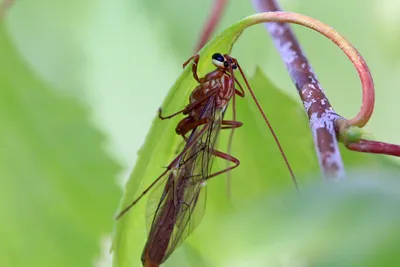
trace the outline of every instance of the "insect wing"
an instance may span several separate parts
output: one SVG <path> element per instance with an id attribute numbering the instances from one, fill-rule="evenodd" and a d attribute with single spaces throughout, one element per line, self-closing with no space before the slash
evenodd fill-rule
<path id="1" fill-rule="evenodd" d="M 200 222 L 204 214 L 205 204 L 206 190 L 204 186 L 211 169 L 213 156 L 212 152 L 221 127 L 223 113 L 215 109 L 215 101 L 211 97 L 205 106 L 202 117 L 213 118 L 211 122 L 197 127 L 192 132 L 188 142 L 197 134 L 203 131 L 202 137 L 189 148 L 175 168 L 169 172 L 167 181 L 163 190 L 154 190 L 148 202 L 147 214 L 149 219 L 152 214 L 154 214 L 152 222 L 148 221 L 150 228 L 148 242 L 156 239 L 155 235 L 165 235 L 162 240 L 158 237 L 157 246 L 165 246 L 168 244 L 165 251 L 160 253 L 164 254 L 161 262 L 165 261 L 169 256 L 186 238 L 195 228 Z M 155 205 L 157 196 L 160 196 L 158 205 Z M 165 249 L 160 247 L 161 251 Z"/>
<path id="2" fill-rule="evenodd" d="M 185 155 L 182 160 L 183 165 L 186 167 L 185 173 L 191 174 L 185 177 L 185 186 L 183 198 L 180 200 L 182 205 L 177 216 L 173 234 L 171 238 L 167 253 L 166 258 L 185 240 L 198 225 L 203 217 L 206 203 L 206 181 L 210 173 L 214 156 L 212 154 L 221 126 L 223 113 L 215 109 L 215 102 L 211 101 L 206 108 L 206 112 L 205 116 L 209 118 L 213 118 L 211 123 L 207 124 L 207 126 L 202 126 L 197 128 L 208 127 L 207 131 L 203 134 L 196 147 L 192 152 Z"/>

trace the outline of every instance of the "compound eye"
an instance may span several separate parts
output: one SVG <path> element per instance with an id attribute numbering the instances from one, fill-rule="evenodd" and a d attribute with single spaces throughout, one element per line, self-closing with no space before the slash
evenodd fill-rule
<path id="1" fill-rule="evenodd" d="M 216 67 L 220 67 L 223 68 L 224 66 L 225 59 L 220 53 L 217 53 L 213 54 L 212 58 L 212 62 Z"/>

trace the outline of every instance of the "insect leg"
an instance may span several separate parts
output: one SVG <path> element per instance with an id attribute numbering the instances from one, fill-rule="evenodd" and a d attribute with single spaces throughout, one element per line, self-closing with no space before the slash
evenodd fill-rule
<path id="1" fill-rule="evenodd" d="M 162 110 L 161 106 L 158 110 L 158 115 L 161 120 L 169 119 L 176 116 L 177 115 L 184 112 L 186 110 L 184 109 L 183 109 L 179 111 L 167 116 L 163 116 L 162 114 Z"/>
<path id="2" fill-rule="evenodd" d="M 224 120 L 222 121 L 222 125 L 221 129 L 233 129 L 241 127 L 243 124 L 242 122 L 230 120 Z"/>
<path id="3" fill-rule="evenodd" d="M 202 104 L 207 101 L 217 93 L 219 91 L 216 89 L 212 89 L 214 90 L 210 90 L 208 93 L 197 100 L 196 101 L 196 102 L 191 103 L 186 106 L 183 112 L 184 115 L 188 114 L 194 109 L 198 108 Z"/>
<path id="4" fill-rule="evenodd" d="M 209 176 L 206 177 L 206 179 L 209 179 L 224 173 L 230 171 L 235 168 L 239 166 L 240 162 L 238 159 L 228 154 L 224 153 L 220 151 L 215 150 L 211 153 L 215 156 L 224 159 L 235 164 L 235 165 L 228 167 L 227 168 L 209 175 Z"/>
<path id="5" fill-rule="evenodd" d="M 176 132 L 179 136 L 180 134 L 186 143 L 188 140 L 187 136 L 186 138 L 186 133 L 190 132 L 190 131 L 199 126 L 209 122 L 208 119 L 204 118 L 197 121 L 193 121 L 190 117 L 188 117 L 181 120 L 176 128 Z"/>
<path id="6" fill-rule="evenodd" d="M 222 124 L 221 129 L 231 129 L 231 131 L 229 135 L 228 144 L 227 150 L 228 154 L 231 154 L 233 138 L 235 128 L 242 127 L 243 123 L 236 121 L 236 106 L 235 95 L 233 95 L 232 100 L 233 120 L 229 121 L 222 121 Z M 226 182 L 226 190 L 228 198 L 232 197 L 231 196 L 231 179 L 230 172 L 227 173 Z M 229 168 L 229 164 L 227 161 L 227 168 Z"/>
<path id="7" fill-rule="evenodd" d="M 233 129 L 235 129 L 240 127 L 244 124 L 243 123 L 238 121 L 232 120 L 223 120 L 222 123 L 221 130 L 224 129 L 230 129 L 232 130 L 229 137 L 228 146 L 228 150 L 227 148 L 228 154 L 229 154 L 231 150 L 233 137 Z M 228 172 L 227 175 L 226 183 L 227 183 L 226 189 L 228 197 L 232 196 L 231 195 L 231 181 L 230 172 Z M 227 168 L 229 168 L 229 162 L 227 165 Z"/>
<path id="8" fill-rule="evenodd" d="M 185 118 L 179 122 L 177 127 L 176 129 L 176 133 L 183 136 L 185 140 L 185 134 L 189 132 L 195 128 L 201 125 L 208 123 L 209 120 L 207 118 L 203 118 L 199 120 L 195 121 L 192 121 L 190 117 L 189 118 Z"/>
<path id="9" fill-rule="evenodd" d="M 183 68 L 185 68 L 193 58 L 192 66 L 192 70 L 194 79 L 198 82 L 201 83 L 197 73 L 197 68 L 200 56 L 197 54 L 196 54 L 191 57 L 185 62 L 183 64 Z"/>
<path id="10" fill-rule="evenodd" d="M 209 122 L 205 123 L 203 128 L 196 134 L 194 136 L 185 146 L 181 153 L 178 154 L 173 161 L 169 164 L 164 172 L 158 177 L 142 192 L 140 196 L 136 198 L 133 202 L 126 207 L 117 215 L 116 220 L 120 218 L 128 211 L 144 196 L 166 175 L 170 170 L 174 168 L 179 161 L 180 161 L 182 156 L 198 142 L 198 141 L 208 129 L 210 125 Z"/>
<path id="11" fill-rule="evenodd" d="M 239 86 L 240 90 L 239 90 L 235 88 L 235 93 L 242 98 L 245 96 L 245 92 L 242 86 L 239 82 L 235 76 L 234 79 L 237 85 Z"/>
<path id="12" fill-rule="evenodd" d="M 158 114 L 159 118 L 163 120 L 172 118 L 181 113 L 185 115 L 187 114 L 194 109 L 195 109 L 205 102 L 211 97 L 215 95 L 217 92 L 218 91 L 214 89 L 204 96 L 196 101 L 196 102 L 188 104 L 185 108 L 176 112 L 172 114 L 167 116 L 163 116 L 162 114 L 162 110 L 161 106 L 158 110 Z"/>

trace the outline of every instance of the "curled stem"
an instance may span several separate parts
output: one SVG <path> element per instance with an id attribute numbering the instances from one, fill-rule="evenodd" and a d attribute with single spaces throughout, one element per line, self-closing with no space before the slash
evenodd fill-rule
<path id="1" fill-rule="evenodd" d="M 371 74 L 365 61 L 355 48 L 343 37 L 333 29 L 311 18 L 296 14 L 285 13 L 281 13 L 282 19 L 274 24 L 271 23 L 267 24 L 267 28 L 271 35 L 285 63 L 298 90 L 310 119 L 310 123 L 317 146 L 317 153 L 320 159 L 323 158 L 324 153 L 329 155 L 338 152 L 337 144 L 329 134 L 329 130 L 333 124 L 335 128 L 336 136 L 344 143 L 347 148 L 354 151 L 395 156 L 400 156 L 400 146 L 383 142 L 361 139 L 362 133 L 361 128 L 367 123 L 371 116 L 373 111 L 375 98 L 374 93 L 374 86 Z M 335 113 L 326 96 L 319 84 L 291 29 L 285 22 L 289 22 L 299 24 L 314 29 L 330 39 L 341 48 L 351 61 L 355 67 L 360 77 L 362 88 L 362 105 L 360 111 L 354 118 L 347 120 L 339 116 L 334 116 Z M 254 0 L 253 2 L 259 11 L 279 11 L 280 9 L 275 0 Z M 312 120 L 316 118 L 327 118 L 324 122 L 324 129 L 318 133 Z M 313 91 L 306 88 L 308 78 L 314 81 Z M 319 145 L 327 142 L 331 144 L 329 148 Z M 325 166 L 322 160 L 322 166 L 325 171 L 332 166 Z M 303 22 L 297 22 L 301 17 L 305 17 Z M 288 53 L 288 43 L 293 49 Z"/>
<path id="2" fill-rule="evenodd" d="M 252 16 L 254 24 L 265 22 L 269 22 L 292 23 L 304 26 L 320 33 L 331 40 L 333 42 L 342 50 L 351 61 L 356 69 L 360 78 L 362 87 L 362 105 L 360 111 L 353 118 L 348 119 L 349 125 L 363 127 L 369 120 L 373 112 L 375 99 L 374 86 L 372 77 L 368 67 L 365 61 L 354 46 L 350 42 L 331 27 L 313 18 L 300 14 L 285 12 L 264 12 Z"/>

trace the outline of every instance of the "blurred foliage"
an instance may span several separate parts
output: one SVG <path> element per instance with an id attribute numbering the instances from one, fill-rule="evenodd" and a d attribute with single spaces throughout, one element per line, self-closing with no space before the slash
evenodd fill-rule
<path id="1" fill-rule="evenodd" d="M 167 1 L 121 0 L 116 1 L 37 0 L 15 2 L 0 26 L 0 204 L 3 221 L 0 230 L 0 266 L 110 266 L 109 258 L 96 264 L 100 251 L 100 243 L 104 235 L 111 232 L 113 215 L 119 194 L 114 182 L 121 164 L 127 174 L 133 165 L 159 105 L 181 70 L 181 63 L 191 55 L 212 1 Z M 240 159 L 242 164 L 232 175 L 232 200 L 226 199 L 226 185 L 224 177 L 209 182 L 206 215 L 199 227 L 171 257 L 164 266 L 259 266 L 279 264 L 291 267 L 305 262 L 310 266 L 338 266 L 334 259 L 344 259 L 339 266 L 377 266 L 392 265 L 398 252 L 398 210 L 399 198 L 396 192 L 399 169 L 384 157 L 342 151 L 347 166 L 365 170 L 354 174 L 360 181 L 344 183 L 332 189 L 309 184 L 320 180 L 310 175 L 318 170 L 307 124 L 301 106 L 281 92 L 280 88 L 297 100 L 296 93 L 283 65 L 263 27 L 259 26 L 245 32 L 232 52 L 250 76 L 255 91 L 275 128 L 303 189 L 300 200 L 294 195 L 292 183 L 270 135 L 250 99 L 238 99 L 238 119 L 244 122 L 244 126 L 236 131 L 232 154 Z M 282 0 L 282 8 L 312 16 L 332 26 L 347 37 L 360 51 L 370 66 L 376 84 L 377 102 L 373 118 L 366 130 L 381 140 L 400 144 L 400 124 L 387 121 L 400 111 L 397 101 L 400 94 L 395 85 L 400 84 L 400 41 L 399 0 L 371 1 L 339 1 L 329 2 L 313 0 L 293 1 Z M 313 32 L 295 27 L 302 45 L 337 111 L 346 116 L 358 111 L 361 95 L 357 75 L 343 54 L 327 40 Z M 152 181 L 170 161 L 179 142 L 172 129 L 177 121 L 155 123 L 140 156 L 135 172 L 144 174 L 130 183 L 130 199 Z M 128 258 L 140 266 L 140 254 L 146 237 L 144 200 L 128 215 L 133 218 L 124 235 Z M 254 12 L 250 1 L 234 1 L 229 7 L 218 29 L 222 29 Z M 166 113 L 182 108 L 174 105 L 185 99 L 191 89 L 181 88 L 189 92 L 170 94 L 165 103 Z M 225 152 L 227 133 L 222 133 L 219 149 Z M 216 167 L 225 167 L 225 162 L 216 161 Z M 267 73 L 272 83 L 262 74 Z M 382 171 L 394 170 L 394 174 Z M 108 247 L 102 254 L 108 255 Z"/>
<path id="2" fill-rule="evenodd" d="M 0 80 L 0 206 L 2 218 L 0 228 L 0 266 L 30 266 L 34 267 L 53 266 L 90 266 L 100 254 L 99 242 L 110 232 L 113 222 L 112 218 L 119 195 L 115 180 L 119 167 L 102 148 L 105 138 L 90 122 L 88 110 L 76 100 L 50 88 L 33 74 L 11 44 L 3 24 L 0 24 L 0 49 L 1 53 Z"/>
<path id="3" fill-rule="evenodd" d="M 211 263 L 203 266 L 317 266 L 331 267 L 338 266 L 359 267 L 395 266 L 400 260 L 400 232 L 398 228 L 400 221 L 400 211 L 398 207 L 400 200 L 400 182 L 398 178 L 398 172 L 382 171 L 358 171 L 349 173 L 350 180 L 345 183 L 329 184 L 316 184 L 303 187 L 301 194 L 297 195 L 289 191 L 282 191 L 240 203 L 234 213 L 212 218 L 208 229 L 209 235 L 205 236 L 199 235 L 198 242 L 210 242 L 213 246 L 203 246 L 201 251 Z M 164 266 L 185 266 L 183 265 L 168 265 Z"/>

